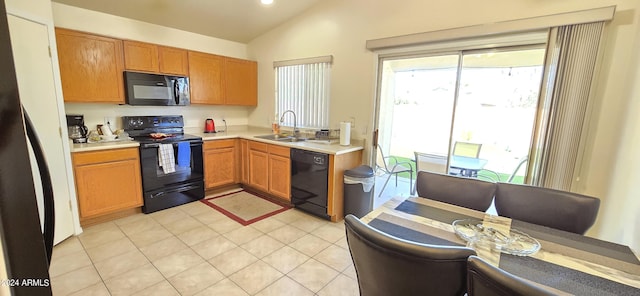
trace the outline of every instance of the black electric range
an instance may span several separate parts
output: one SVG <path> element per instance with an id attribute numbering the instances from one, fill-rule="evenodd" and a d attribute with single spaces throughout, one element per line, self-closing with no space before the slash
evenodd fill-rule
<path id="1" fill-rule="evenodd" d="M 184 134 L 184 121 L 182 116 L 123 116 L 123 128 L 133 138 L 140 143 L 140 156 L 143 188 L 144 204 L 142 209 L 145 214 L 183 204 L 204 198 L 204 177 L 202 149 L 203 142 L 201 137 Z"/>

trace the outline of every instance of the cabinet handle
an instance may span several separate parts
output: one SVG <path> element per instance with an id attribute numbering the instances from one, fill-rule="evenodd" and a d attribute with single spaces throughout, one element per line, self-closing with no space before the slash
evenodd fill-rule
<path id="1" fill-rule="evenodd" d="M 186 185 L 188 186 L 181 187 L 174 189 L 166 191 L 163 191 L 156 194 L 153 194 L 149 197 L 152 198 L 157 198 L 170 193 L 181 192 L 190 190 L 195 189 L 200 187 L 201 186 L 193 185 Z"/>

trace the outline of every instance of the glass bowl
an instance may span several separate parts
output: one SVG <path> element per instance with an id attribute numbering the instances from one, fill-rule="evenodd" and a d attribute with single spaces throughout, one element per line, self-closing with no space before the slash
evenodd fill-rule
<path id="1" fill-rule="evenodd" d="M 536 253 L 541 247 L 540 243 L 535 239 L 523 232 L 515 229 L 510 229 L 508 233 L 503 233 L 502 231 L 483 225 L 483 221 L 478 219 L 465 219 L 453 221 L 452 225 L 456 234 L 468 243 L 468 246 L 473 248 L 475 245 L 486 246 L 503 253 L 520 256 L 528 256 Z"/>

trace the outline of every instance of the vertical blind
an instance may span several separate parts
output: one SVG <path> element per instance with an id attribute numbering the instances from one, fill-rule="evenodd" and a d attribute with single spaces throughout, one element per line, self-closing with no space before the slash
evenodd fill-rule
<path id="1" fill-rule="evenodd" d="M 545 82 L 547 90 L 542 100 L 547 101 L 548 109 L 543 112 L 549 116 L 543 120 L 548 123 L 546 136 L 542 138 L 539 146 L 542 152 L 536 165 L 539 173 L 537 180 L 533 180 L 534 185 L 563 190 L 570 190 L 574 177 L 587 109 L 602 34 L 604 27 L 604 22 L 570 25 L 553 28 L 555 39 L 549 41 L 548 54 L 552 59 L 548 78 Z"/>
<path id="2" fill-rule="evenodd" d="M 280 118 L 286 110 L 291 110 L 295 112 L 297 121 L 296 124 L 299 127 L 310 128 L 329 128 L 329 92 L 331 56 L 322 57 L 278 62 L 274 63 L 276 82 L 276 113 Z M 294 126 L 293 116 L 285 116 L 284 120 L 281 124 L 284 126 Z"/>

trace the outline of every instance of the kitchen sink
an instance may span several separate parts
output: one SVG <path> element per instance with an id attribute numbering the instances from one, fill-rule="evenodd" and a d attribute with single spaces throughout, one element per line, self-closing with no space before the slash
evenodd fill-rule
<path id="1" fill-rule="evenodd" d="M 304 141 L 307 139 L 305 138 L 297 138 L 290 135 L 284 134 L 267 134 L 269 135 L 264 135 L 256 136 L 254 137 L 258 138 L 276 141 L 281 142 L 295 142 Z"/>
<path id="2" fill-rule="evenodd" d="M 253 137 L 264 139 L 281 142 L 307 142 L 325 144 L 329 145 L 340 142 L 338 138 L 309 138 L 299 137 L 297 138 L 289 134 L 270 134 L 266 135 L 253 136 Z"/>

